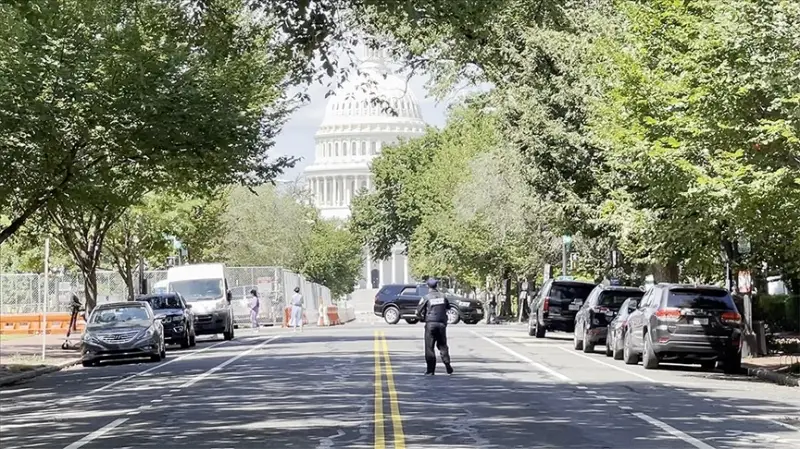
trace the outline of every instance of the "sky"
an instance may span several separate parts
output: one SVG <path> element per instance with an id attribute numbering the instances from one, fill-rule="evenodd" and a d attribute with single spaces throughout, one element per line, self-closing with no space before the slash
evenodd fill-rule
<path id="1" fill-rule="evenodd" d="M 294 180 L 301 175 L 304 168 L 313 163 L 314 151 L 314 135 L 323 119 L 328 100 L 333 97 L 325 98 L 328 87 L 322 84 L 314 84 L 308 91 L 311 101 L 295 112 L 275 140 L 275 145 L 271 150 L 272 156 L 288 155 L 302 158 L 294 168 L 287 170 L 281 179 Z M 419 102 L 423 118 L 427 124 L 440 128 L 445 125 L 448 106 L 455 100 L 449 99 L 439 102 L 428 94 L 425 85 L 428 80 L 428 76 L 416 76 L 410 80 L 409 86 Z"/>

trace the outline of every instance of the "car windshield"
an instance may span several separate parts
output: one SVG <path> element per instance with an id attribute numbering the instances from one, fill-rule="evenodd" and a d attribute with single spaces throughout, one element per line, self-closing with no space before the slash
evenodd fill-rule
<path id="1" fill-rule="evenodd" d="M 170 287 L 171 291 L 180 293 L 186 301 L 193 301 L 209 299 L 217 299 L 223 297 L 222 286 L 224 282 L 220 279 L 198 279 L 194 280 L 190 280 L 171 282 Z"/>
<path id="2" fill-rule="evenodd" d="M 575 284 L 554 284 L 550 291 L 549 298 L 556 300 L 570 300 L 579 299 L 584 300 L 588 297 L 595 287 L 593 285 Z"/>
<path id="3" fill-rule="evenodd" d="M 667 306 L 677 308 L 704 309 L 712 309 L 737 311 L 736 307 L 729 293 L 723 290 L 699 289 L 674 289 L 669 292 Z"/>
<path id="4" fill-rule="evenodd" d="M 141 299 L 144 301 L 148 302 L 154 310 L 163 309 L 179 309 L 183 308 L 181 303 L 179 299 L 175 296 L 158 296 Z"/>
<path id="5" fill-rule="evenodd" d="M 107 324 L 125 322 L 140 320 L 149 320 L 148 313 L 144 307 L 119 307 L 117 308 L 99 308 L 92 314 L 90 323 L 95 324 Z"/>
<path id="6" fill-rule="evenodd" d="M 625 301 L 631 298 L 640 299 L 644 296 L 644 292 L 638 291 L 615 291 L 604 291 L 599 298 L 599 305 L 607 307 L 613 310 L 619 310 Z"/>

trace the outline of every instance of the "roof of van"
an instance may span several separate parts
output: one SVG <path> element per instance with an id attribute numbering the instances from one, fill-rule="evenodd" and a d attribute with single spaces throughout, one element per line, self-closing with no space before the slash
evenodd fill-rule
<path id="1" fill-rule="evenodd" d="M 167 278 L 170 282 L 175 281 L 197 279 L 220 279 L 224 278 L 225 272 L 225 266 L 222 264 L 197 264 L 195 265 L 184 265 L 170 268 L 167 273 Z"/>

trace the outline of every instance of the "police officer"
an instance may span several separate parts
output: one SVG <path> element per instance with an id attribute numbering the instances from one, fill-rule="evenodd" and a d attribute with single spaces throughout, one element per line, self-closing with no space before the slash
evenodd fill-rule
<path id="1" fill-rule="evenodd" d="M 426 363 L 427 367 L 425 375 L 434 375 L 436 364 L 436 356 L 434 350 L 434 346 L 438 349 L 448 374 L 453 374 L 453 369 L 450 362 L 449 350 L 447 344 L 446 325 L 447 327 L 447 312 L 450 305 L 444 294 L 438 290 L 438 281 L 433 278 L 429 278 L 426 282 L 431 291 L 421 299 L 416 312 L 419 319 L 425 322 L 425 334 L 424 338 Z"/>

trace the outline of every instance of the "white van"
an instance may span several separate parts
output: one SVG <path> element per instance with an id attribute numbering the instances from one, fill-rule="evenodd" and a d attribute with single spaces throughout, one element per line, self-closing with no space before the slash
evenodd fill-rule
<path id="1" fill-rule="evenodd" d="M 154 294 L 158 294 L 165 293 L 169 292 L 169 284 L 167 280 L 163 280 L 155 283 L 152 289 L 152 293 Z"/>
<path id="2" fill-rule="evenodd" d="M 225 340 L 230 340 L 234 338 L 234 318 L 231 306 L 232 295 L 229 289 L 225 275 L 225 268 L 223 264 L 198 264 L 173 267 L 168 270 L 167 277 L 169 291 L 180 293 L 191 308 L 194 317 L 196 335 L 223 334 Z"/>

